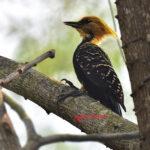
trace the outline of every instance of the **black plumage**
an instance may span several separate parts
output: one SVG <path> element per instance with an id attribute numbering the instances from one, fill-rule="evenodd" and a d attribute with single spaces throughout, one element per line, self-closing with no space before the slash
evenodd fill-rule
<path id="1" fill-rule="evenodd" d="M 120 115 L 121 115 L 121 112 L 119 104 L 119 102 L 125 111 L 125 105 L 124 107 L 123 100 L 124 98 L 122 88 L 119 80 L 113 68 L 109 58 L 108 57 L 102 49 L 96 45 L 89 42 L 82 42 L 77 48 L 74 54 L 73 61 L 74 66 L 76 74 L 79 80 L 83 86 L 90 96 L 98 100 L 104 105 L 109 108 L 116 113 Z"/>

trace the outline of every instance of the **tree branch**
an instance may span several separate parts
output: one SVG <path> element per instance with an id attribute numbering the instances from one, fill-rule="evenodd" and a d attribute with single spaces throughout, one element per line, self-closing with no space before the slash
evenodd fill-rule
<path id="1" fill-rule="evenodd" d="M 4 86 L 4 87 L 21 95 L 31 100 L 43 108 L 47 112 L 52 112 L 68 121 L 80 129 L 84 132 L 88 134 L 116 133 L 120 132 L 121 133 L 129 133 L 134 131 L 138 131 L 138 126 L 133 123 L 121 117 L 114 113 L 110 110 L 106 108 L 98 102 L 91 98 L 87 96 L 74 97 L 70 97 L 66 98 L 64 102 L 57 102 L 58 98 L 61 94 L 70 92 L 75 89 L 73 89 L 60 83 L 50 79 L 48 77 L 44 76 L 40 73 L 32 69 L 30 69 L 24 74 L 20 76 L 17 80 L 15 79 L 11 82 Z M 101 141 L 107 146 L 116 150 L 129 150 L 134 149 L 139 150 L 139 140 L 116 140 L 112 141 L 108 140 L 106 141 Z M 9 74 L 18 67 L 19 64 L 13 61 L 3 57 L 0 57 L 0 78 L 2 78 Z M 108 115 L 105 119 L 100 118 L 98 119 L 95 118 L 91 119 L 84 119 L 79 122 L 75 121 L 75 117 L 82 114 L 91 115 L 91 114 L 102 115 Z"/>
<path id="2" fill-rule="evenodd" d="M 0 89 L 0 149 L 3 150 L 20 150 L 21 148 L 21 144 L 20 146 L 19 140 L 14 130 L 14 128 L 7 112 L 5 106 L 3 102 L 3 95 Z"/>
<path id="3" fill-rule="evenodd" d="M 53 50 L 49 50 L 51 51 L 48 51 L 45 53 L 41 55 L 32 61 L 28 63 L 24 64 L 26 65 L 21 65 L 17 70 L 11 73 L 4 78 L 2 79 L 0 79 L 0 85 L 5 85 L 10 82 L 14 79 L 18 78 L 21 74 L 25 73 L 28 69 L 32 68 L 32 67 L 37 65 L 37 63 L 39 63 L 49 57 L 50 58 L 54 58 L 55 56 L 55 51 Z"/>
<path id="4" fill-rule="evenodd" d="M 11 98 L 3 92 L 3 97 L 5 102 L 9 104 L 10 107 L 16 111 L 21 119 L 24 123 L 26 127 L 28 140 L 29 141 L 33 139 L 34 139 L 38 138 L 38 134 L 37 136 L 35 129 L 34 130 L 34 126 L 31 119 L 30 118 L 26 113 L 22 107 L 22 106 L 18 104 Z"/>
<path id="5" fill-rule="evenodd" d="M 37 134 L 34 128 L 34 126 L 31 120 L 24 110 L 21 105 L 17 104 L 15 101 L 5 94 L 3 92 L 4 97 L 4 101 L 10 105 L 12 109 L 14 109 L 18 114 L 22 120 L 25 124 L 27 132 L 28 138 L 27 142 L 23 149 L 26 150 L 24 149 L 28 150 L 37 149 L 41 146 L 46 145 L 44 144 L 49 144 L 59 142 L 69 141 L 74 142 L 80 142 L 95 141 L 99 142 L 102 141 L 104 142 L 108 140 L 129 140 L 137 138 L 139 138 L 139 132 L 122 133 L 104 134 L 106 133 L 101 134 L 85 135 L 79 135 L 63 134 L 53 135 L 45 137 L 41 137 L 41 136 Z"/>
<path id="6" fill-rule="evenodd" d="M 100 134 L 84 135 L 77 135 L 65 134 L 61 135 L 63 134 L 54 135 L 46 137 L 42 137 L 39 141 L 38 143 L 38 147 L 43 145 L 52 143 L 68 141 L 75 142 L 80 142 L 95 141 L 99 142 L 103 141 L 104 142 L 108 140 L 130 140 L 135 139 L 140 137 L 139 134 L 139 132 L 133 132 L 129 133 L 121 133 L 105 134 Z"/>

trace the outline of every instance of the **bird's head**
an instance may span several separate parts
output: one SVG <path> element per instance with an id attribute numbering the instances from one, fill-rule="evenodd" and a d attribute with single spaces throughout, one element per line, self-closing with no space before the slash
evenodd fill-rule
<path id="1" fill-rule="evenodd" d="M 94 43 L 95 44 L 99 43 L 104 37 L 109 35 L 116 36 L 116 33 L 101 19 L 97 17 L 93 16 L 88 16 L 84 17 L 80 20 L 76 22 L 64 22 L 65 24 L 70 26 L 78 30 L 78 31 L 83 38 L 83 39 L 90 36 L 91 37 L 90 42 Z"/>

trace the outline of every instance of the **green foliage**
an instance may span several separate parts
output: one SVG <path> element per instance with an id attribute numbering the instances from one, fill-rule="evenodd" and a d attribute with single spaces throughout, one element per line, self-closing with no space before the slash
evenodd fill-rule
<path id="1" fill-rule="evenodd" d="M 18 48 L 18 53 L 16 53 L 16 59 L 21 62 L 30 61 L 34 58 L 38 56 L 46 51 L 51 49 L 55 49 L 56 51 L 56 57 L 53 59 L 48 59 L 37 65 L 36 69 L 43 73 L 48 75 L 52 75 L 61 72 L 69 72 L 73 70 L 72 62 L 73 52 L 79 42 L 79 38 L 77 34 L 75 36 L 74 33 L 72 31 L 65 33 L 65 39 L 64 37 L 61 39 L 56 39 L 56 41 L 52 41 L 48 40 L 49 41 L 46 45 L 42 47 L 41 42 L 33 38 L 29 37 L 25 37 L 21 42 L 20 46 Z"/>

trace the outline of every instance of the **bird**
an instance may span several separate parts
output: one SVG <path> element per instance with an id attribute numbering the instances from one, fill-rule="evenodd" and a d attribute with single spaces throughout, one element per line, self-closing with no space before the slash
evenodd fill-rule
<path id="1" fill-rule="evenodd" d="M 99 43 L 101 43 L 104 38 L 108 36 L 117 36 L 116 32 L 111 29 L 101 18 L 94 16 L 86 16 L 77 21 L 66 21 L 64 22 L 65 24 L 74 28 L 78 31 L 82 38 L 82 42 L 78 45 L 74 53 L 73 58 L 73 63 L 74 69 L 78 79 L 82 85 L 85 91 L 87 91 L 88 95 L 93 98 L 99 101 L 105 106 L 110 109 L 117 114 L 121 116 L 122 116 L 121 107 L 126 111 L 126 108 L 124 104 L 124 96 L 122 87 L 119 79 L 117 75 L 107 54 L 99 47 Z"/>

